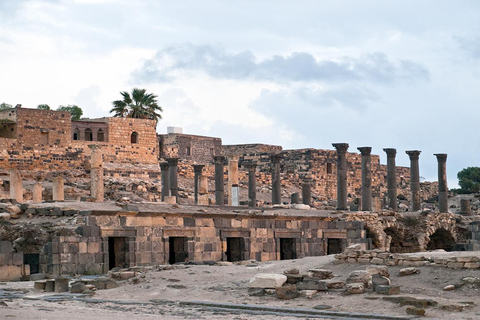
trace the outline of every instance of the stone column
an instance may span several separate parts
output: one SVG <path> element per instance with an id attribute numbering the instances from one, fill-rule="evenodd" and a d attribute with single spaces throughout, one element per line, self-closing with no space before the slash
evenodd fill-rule
<path id="1" fill-rule="evenodd" d="M 208 190 L 208 177 L 202 174 L 199 178 L 199 197 L 198 204 L 201 205 L 209 205 Z"/>
<path id="2" fill-rule="evenodd" d="M 387 153 L 387 180 L 388 202 L 388 206 L 392 211 L 397 211 L 397 183 L 395 158 L 396 156 L 396 149 L 392 148 L 386 148 L 382 149 Z"/>
<path id="3" fill-rule="evenodd" d="M 231 158 L 228 162 L 228 184 L 227 182 L 228 188 L 228 205 L 233 206 L 231 205 L 238 206 L 238 198 L 239 194 L 238 193 L 239 181 L 238 162 L 238 158 Z M 234 200 L 234 195 L 236 195 L 236 197 Z"/>
<path id="4" fill-rule="evenodd" d="M 225 157 L 223 156 L 214 156 L 215 170 L 215 200 L 217 205 L 223 206 L 224 204 L 224 196 L 225 198 L 224 191 L 224 167 Z"/>
<path id="5" fill-rule="evenodd" d="M 23 201 L 23 193 L 22 178 L 18 170 L 16 169 L 11 169 L 10 172 L 10 197 L 11 199 L 15 199 L 17 202 L 22 203 Z"/>
<path id="6" fill-rule="evenodd" d="M 53 201 L 64 201 L 64 181 L 62 177 L 60 176 L 58 176 L 54 178 L 53 177 L 52 188 Z"/>
<path id="7" fill-rule="evenodd" d="M 471 215 L 471 208 L 469 199 L 460 199 L 460 214 L 467 215 Z"/>
<path id="8" fill-rule="evenodd" d="M 361 152 L 362 178 L 362 188 L 361 207 L 363 211 L 372 211 L 372 188 L 371 183 L 372 185 L 371 170 L 371 147 L 360 147 L 356 148 Z"/>
<path id="9" fill-rule="evenodd" d="M 347 197 L 348 193 L 347 186 L 347 170 L 346 153 L 348 149 L 349 145 L 346 143 L 333 143 L 332 146 L 336 148 L 337 152 L 337 210 L 347 210 Z"/>
<path id="10" fill-rule="evenodd" d="M 43 189 L 42 184 L 41 182 L 38 182 L 34 184 L 32 194 L 33 192 L 33 203 L 41 203 L 42 201 L 42 193 Z"/>
<path id="11" fill-rule="evenodd" d="M 272 204 L 281 204 L 281 189 L 280 168 L 280 161 L 283 157 L 279 154 L 271 155 L 272 167 Z"/>
<path id="12" fill-rule="evenodd" d="M 299 204 L 300 202 L 300 196 L 298 192 L 294 193 L 292 193 L 290 199 L 291 197 L 291 204 Z"/>
<path id="13" fill-rule="evenodd" d="M 418 211 L 421 209 L 420 196 L 420 186 L 419 163 L 419 155 L 421 151 L 416 150 L 406 151 L 409 156 L 410 160 L 410 178 L 411 182 L 410 183 L 411 187 L 412 199 L 412 211 Z"/>
<path id="14" fill-rule="evenodd" d="M 248 195 L 249 206 L 252 207 L 256 207 L 256 164 L 249 164 L 247 166 L 249 174 Z"/>
<path id="15" fill-rule="evenodd" d="M 302 185 L 302 203 L 306 205 L 311 205 L 311 182 L 309 181 L 305 181 Z"/>
<path id="16" fill-rule="evenodd" d="M 170 177 L 169 168 L 170 168 L 167 162 L 162 162 L 161 164 L 160 162 L 161 174 L 162 188 L 161 193 L 162 191 L 161 200 L 165 202 L 165 197 L 169 197 L 170 195 Z"/>
<path id="17" fill-rule="evenodd" d="M 103 160 L 103 156 L 100 148 L 94 145 L 90 145 L 91 151 L 91 157 L 90 161 L 91 171 L 91 195 L 95 200 L 97 202 L 104 202 L 104 177 Z"/>
<path id="18" fill-rule="evenodd" d="M 446 172 L 446 166 L 447 154 L 434 154 L 437 158 L 438 164 L 438 180 L 439 202 L 439 209 L 442 214 L 448 212 L 448 192 Z"/>
<path id="19" fill-rule="evenodd" d="M 170 189 L 170 193 L 172 197 L 175 197 L 177 204 L 178 202 L 178 158 L 166 158 L 167 162 L 169 166 L 169 177 L 170 177 L 169 181 Z"/>
<path id="20" fill-rule="evenodd" d="M 204 167 L 204 165 L 193 165 L 194 169 L 194 197 L 195 205 L 198 205 L 199 191 L 199 182 L 202 171 Z"/>

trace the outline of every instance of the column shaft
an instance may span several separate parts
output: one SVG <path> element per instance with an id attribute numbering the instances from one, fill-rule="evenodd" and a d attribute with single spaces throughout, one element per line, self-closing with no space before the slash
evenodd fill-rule
<path id="1" fill-rule="evenodd" d="M 194 169 L 194 199 L 195 205 L 198 205 L 199 188 L 199 184 L 200 176 L 201 176 L 204 165 L 193 165 Z"/>
<path id="2" fill-rule="evenodd" d="M 448 192 L 446 172 L 446 166 L 447 154 L 434 154 L 437 158 L 438 164 L 438 180 L 439 202 L 439 209 L 442 214 L 448 212 Z"/>
<path id="3" fill-rule="evenodd" d="M 281 155 L 277 154 L 271 156 L 272 164 L 272 204 L 281 204 L 281 188 L 280 169 L 280 165 Z"/>
<path id="4" fill-rule="evenodd" d="M 346 153 L 348 149 L 349 145 L 346 143 L 333 143 L 332 146 L 336 148 L 337 152 L 337 210 L 348 210 L 347 203 L 347 198 L 348 194 L 347 185 L 347 170 Z"/>
<path id="5" fill-rule="evenodd" d="M 371 170 L 371 147 L 360 147 L 356 148 L 361 152 L 362 158 L 361 156 L 362 174 L 362 199 L 361 197 L 362 209 L 364 211 L 372 211 L 372 188 L 371 183 L 372 185 Z"/>
<path id="6" fill-rule="evenodd" d="M 179 199 L 178 194 L 178 158 L 168 158 L 166 159 L 170 168 L 169 169 L 169 175 L 170 179 L 169 180 L 170 188 L 170 192 L 171 196 L 176 198 L 176 200 L 177 204 Z"/>
<path id="7" fill-rule="evenodd" d="M 171 196 L 170 195 L 170 179 L 169 166 L 167 162 L 162 162 L 161 164 L 160 162 L 161 174 L 162 188 L 161 193 L 162 191 L 161 200 L 165 202 L 165 197 Z"/>
<path id="8" fill-rule="evenodd" d="M 396 167 L 395 161 L 396 153 L 396 149 L 390 148 L 386 148 L 382 149 L 387 153 L 387 180 L 388 202 L 388 206 L 392 211 L 397 211 L 397 190 Z"/>
<path id="9" fill-rule="evenodd" d="M 418 211 L 421 209 L 420 194 L 420 186 L 419 163 L 419 154 L 422 152 L 417 150 L 405 151 L 409 155 L 410 161 L 410 180 L 412 199 L 411 198 L 412 206 L 412 211 Z"/>
<path id="10" fill-rule="evenodd" d="M 256 207 L 256 165 L 254 164 L 250 164 L 249 166 L 248 164 L 249 180 L 248 196 L 249 202 L 249 206 L 252 207 Z"/>
<path id="11" fill-rule="evenodd" d="M 224 169 L 223 171 L 225 158 L 222 156 L 214 156 L 215 170 L 215 196 L 216 204 L 222 206 L 224 205 Z"/>

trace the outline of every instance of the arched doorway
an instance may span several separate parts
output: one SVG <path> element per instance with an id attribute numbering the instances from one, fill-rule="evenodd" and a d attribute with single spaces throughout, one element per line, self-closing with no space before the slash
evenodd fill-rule
<path id="1" fill-rule="evenodd" d="M 133 132 L 131 135 L 131 143 L 138 143 L 138 134 L 137 132 Z"/>
<path id="2" fill-rule="evenodd" d="M 447 230 L 443 228 L 440 228 L 435 231 L 431 236 L 430 234 L 430 240 L 427 245 L 427 250 L 432 250 L 443 249 L 446 251 L 451 251 L 455 243 L 455 240 L 451 233 Z"/>
<path id="3" fill-rule="evenodd" d="M 91 129 L 87 128 L 86 130 L 85 128 L 85 141 L 93 141 L 93 134 Z"/>
<path id="4" fill-rule="evenodd" d="M 390 248 L 390 252 L 393 253 L 399 253 L 403 252 L 403 248 L 402 244 L 403 236 L 396 229 L 389 227 L 384 230 L 384 231 L 387 235 L 391 237 Z"/>
<path id="5" fill-rule="evenodd" d="M 377 236 L 371 229 L 366 226 L 365 225 L 366 237 L 366 238 L 371 240 L 371 249 L 373 249 L 380 248 L 380 244 Z"/>
<path id="6" fill-rule="evenodd" d="M 97 132 L 97 141 L 104 141 L 104 131 L 101 129 L 100 128 Z"/>

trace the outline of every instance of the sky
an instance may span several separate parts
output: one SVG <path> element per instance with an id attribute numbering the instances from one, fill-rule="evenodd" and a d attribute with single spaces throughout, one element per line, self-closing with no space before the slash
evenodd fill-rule
<path id="1" fill-rule="evenodd" d="M 420 150 L 420 175 L 431 182 L 437 180 L 437 163 L 434 153 L 448 153 L 447 170 L 449 187 L 457 187 L 456 173 L 466 167 L 479 166 L 480 136 L 477 131 L 480 117 L 480 1 L 454 0 L 349 0 L 244 1 L 78 0 L 0 0 L 0 102 L 34 108 L 39 104 L 47 104 L 54 108 L 60 105 L 76 104 L 83 109 L 85 118 L 108 117 L 113 101 L 121 98 L 120 93 L 138 87 L 155 94 L 164 110 L 156 131 L 165 134 L 168 126 L 182 127 L 184 133 L 220 137 L 224 144 L 260 143 L 280 145 L 285 149 L 315 148 L 333 150 L 332 143 L 349 142 L 349 152 L 358 152 L 357 147 L 371 146 L 373 154 L 380 155 L 381 163 L 387 163 L 383 148 L 397 148 L 396 165 L 410 166 L 405 150 Z"/>

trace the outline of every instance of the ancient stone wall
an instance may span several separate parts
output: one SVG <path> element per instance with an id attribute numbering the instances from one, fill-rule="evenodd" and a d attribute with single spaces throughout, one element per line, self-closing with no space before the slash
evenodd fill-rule
<path id="1" fill-rule="evenodd" d="M 222 154 L 222 142 L 220 138 L 207 137 L 203 136 L 179 134 L 180 133 L 170 133 L 166 135 L 158 135 L 160 153 L 160 157 L 165 158 L 179 158 L 183 160 L 192 161 L 199 164 L 207 164 L 212 162 L 213 156 Z"/>

